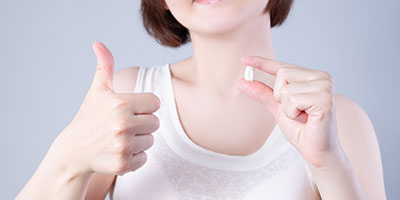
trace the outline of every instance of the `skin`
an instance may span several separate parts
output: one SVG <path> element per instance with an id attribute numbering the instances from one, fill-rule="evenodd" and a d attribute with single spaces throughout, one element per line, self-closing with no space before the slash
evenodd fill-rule
<path id="1" fill-rule="evenodd" d="M 109 176 L 122 175 L 130 171 L 134 171 L 143 166 L 147 159 L 145 151 L 153 145 L 154 140 L 151 134 L 159 128 L 159 120 L 153 113 L 160 108 L 160 100 L 153 93 L 116 93 L 113 88 L 114 62 L 112 55 L 102 43 L 94 42 L 93 48 L 98 60 L 95 76 L 88 92 L 77 114 L 71 122 L 57 137 L 34 174 L 15 199 L 84 199 L 91 178 L 101 181 L 100 177 L 93 178 L 94 174 L 109 174 L 103 180 L 109 181 Z M 98 189 L 106 187 L 106 185 L 100 185 Z"/>
<path id="2" fill-rule="evenodd" d="M 361 107 L 345 96 L 334 93 L 333 79 L 329 73 L 295 65 L 276 61 L 273 54 L 271 39 L 269 14 L 262 12 L 268 0 L 227 0 L 211 5 L 200 5 L 188 0 L 166 0 L 164 7 L 170 10 L 177 20 L 190 30 L 193 49 L 193 56 L 171 64 L 171 69 L 173 85 L 179 117 L 187 135 L 197 144 L 213 151 L 233 155 L 247 155 L 258 150 L 268 138 L 274 126 L 278 124 L 287 140 L 296 147 L 307 163 L 322 199 L 386 199 L 385 195 L 381 160 L 379 148 L 373 125 Z M 76 186 L 69 188 L 68 192 L 78 194 L 81 198 L 85 187 L 89 187 L 86 199 L 103 199 L 115 179 L 115 175 L 98 172 L 89 177 L 79 176 L 63 184 Z M 137 67 L 129 67 L 115 73 L 114 86 L 125 92 L 133 91 L 137 73 Z M 246 65 L 255 66 L 255 82 L 243 81 L 242 76 Z M 68 191 L 64 185 L 53 189 Z M 56 183 L 58 179 L 44 179 Z M 42 185 L 36 181 L 37 188 Z M 250 58 L 242 57 L 250 54 Z"/>

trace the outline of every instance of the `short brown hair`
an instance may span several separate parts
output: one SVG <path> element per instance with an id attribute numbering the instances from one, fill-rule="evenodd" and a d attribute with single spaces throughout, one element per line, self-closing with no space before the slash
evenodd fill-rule
<path id="1" fill-rule="evenodd" d="M 162 45 L 170 47 L 178 47 L 190 41 L 190 37 L 188 29 L 179 23 L 174 17 L 170 11 L 164 8 L 164 0 L 141 0 L 141 9 L 140 9 L 142 16 L 143 24 L 148 34 L 152 36 Z M 264 12 L 270 11 L 271 27 L 275 27 L 281 25 L 286 19 L 292 6 L 293 0 L 269 0 Z"/>

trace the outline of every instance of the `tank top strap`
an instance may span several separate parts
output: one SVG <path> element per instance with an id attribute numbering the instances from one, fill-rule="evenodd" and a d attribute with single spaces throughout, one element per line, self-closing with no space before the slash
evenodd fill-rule
<path id="1" fill-rule="evenodd" d="M 134 92 L 148 92 L 159 93 L 163 91 L 166 92 L 164 87 L 166 87 L 166 83 L 168 82 L 168 74 L 166 73 L 169 73 L 168 68 L 167 70 L 168 64 L 164 65 L 142 66 L 140 66 L 138 70 L 135 88 Z"/>
<path id="2" fill-rule="evenodd" d="M 160 126 L 158 130 L 153 134 L 155 136 L 155 140 L 158 140 L 160 135 L 165 134 L 165 132 L 175 131 L 170 129 L 171 123 L 172 123 L 169 116 L 171 111 L 170 110 L 169 102 L 170 96 L 170 90 L 169 86 L 170 82 L 170 78 L 169 63 L 164 65 L 140 66 L 138 71 L 137 76 L 135 88 L 135 93 L 151 92 L 157 96 L 160 100 L 160 107 L 154 114 L 159 118 L 160 122 Z"/>

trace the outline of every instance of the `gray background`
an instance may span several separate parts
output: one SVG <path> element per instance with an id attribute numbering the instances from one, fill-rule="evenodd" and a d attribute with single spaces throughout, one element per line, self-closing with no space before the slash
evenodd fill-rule
<path id="1" fill-rule="evenodd" d="M 77 111 L 85 95 L 93 77 L 95 68 L 95 57 L 91 48 L 92 41 L 102 41 L 110 48 L 116 58 L 116 69 L 134 65 L 149 65 L 173 62 L 191 55 L 191 44 L 178 49 L 163 48 L 145 34 L 138 11 L 140 0 L 122 1 L 88 0 L 84 1 L 73 0 L 65 1 L 42 0 L 30 1 L 26 0 L 0 1 L 0 132 L 1 136 L 0 145 L 1 168 L 0 175 L 0 199 L 12 199 L 31 176 L 57 134 L 68 124 Z M 288 21 L 282 27 L 273 30 L 273 41 L 276 56 L 278 60 L 327 71 L 333 74 L 336 92 L 348 96 L 362 107 L 369 116 L 375 127 L 383 158 L 386 191 L 388 199 L 400 199 L 399 171 L 400 167 L 398 142 L 400 138 L 398 129 L 399 123 L 399 86 L 397 82 L 400 64 L 400 22 L 400 1 L 393 0 L 371 1 L 362 0 L 308 1 L 296 1 Z"/>

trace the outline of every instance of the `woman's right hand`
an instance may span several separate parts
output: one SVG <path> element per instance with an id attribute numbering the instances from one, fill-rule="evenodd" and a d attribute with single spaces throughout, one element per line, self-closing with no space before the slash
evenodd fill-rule
<path id="1" fill-rule="evenodd" d="M 151 93 L 115 93 L 113 90 L 113 81 L 114 61 L 111 53 L 101 42 L 96 42 L 92 45 L 97 58 L 97 67 L 94 79 L 86 96 L 77 114 L 71 122 L 56 139 L 52 145 L 49 152 L 54 160 L 59 163 L 71 172 L 77 176 L 96 172 L 107 174 L 121 175 L 139 168 L 146 162 L 147 157 L 144 151 L 148 149 L 152 146 L 154 141 L 152 133 L 156 131 L 159 127 L 159 120 L 153 113 L 159 109 L 160 105 L 160 101 L 157 96 Z"/>

